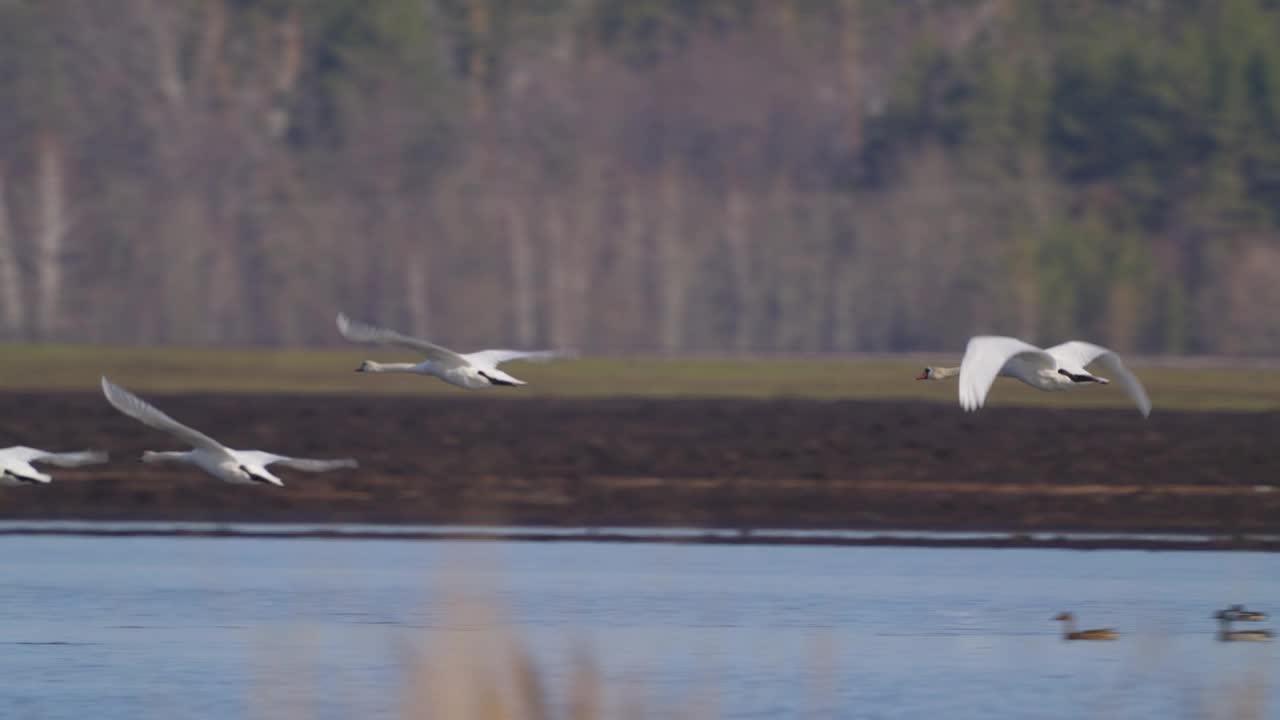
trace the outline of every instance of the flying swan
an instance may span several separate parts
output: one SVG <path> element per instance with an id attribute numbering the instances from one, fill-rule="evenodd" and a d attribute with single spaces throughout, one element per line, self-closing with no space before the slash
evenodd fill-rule
<path id="1" fill-rule="evenodd" d="M 52 477 L 36 469 L 31 463 L 36 462 L 45 463 L 62 467 L 74 467 L 107 462 L 108 453 L 90 450 L 75 452 L 55 453 L 23 446 L 0 449 L 0 485 L 45 484 L 52 482 Z"/>
<path id="2" fill-rule="evenodd" d="M 926 367 L 916 380 L 941 380 L 959 374 L 959 402 L 966 411 L 973 411 L 983 406 L 989 390 L 996 377 L 1001 375 L 1014 378 L 1042 391 L 1060 391 L 1088 384 L 1109 384 L 1109 379 L 1093 375 L 1085 369 L 1094 363 L 1110 375 L 1135 403 L 1143 417 L 1149 416 L 1151 404 L 1143 385 L 1123 364 L 1118 355 L 1104 347 L 1081 341 L 1069 341 L 1047 349 L 1042 349 L 1012 337 L 996 336 L 977 336 L 970 339 L 959 368 Z"/>
<path id="3" fill-rule="evenodd" d="M 524 351 L 493 349 L 461 354 L 429 342 L 390 330 L 351 320 L 340 312 L 336 319 L 337 327 L 344 338 L 355 343 L 394 345 L 418 351 L 427 358 L 421 363 L 379 363 L 365 360 L 356 371 L 376 373 L 396 372 L 431 375 L 453 385 L 469 389 L 475 389 L 496 386 L 518 386 L 526 383 L 498 369 L 499 364 L 515 360 L 543 361 L 552 359 L 572 357 L 575 353 L 569 350 Z"/>
<path id="4" fill-rule="evenodd" d="M 142 461 L 149 463 L 177 462 L 192 465 L 225 482 L 237 484 L 261 484 L 284 486 L 283 481 L 268 471 L 267 466 L 276 464 L 307 472 L 321 472 L 358 466 L 357 462 L 351 458 L 328 460 L 293 458 L 256 450 L 236 450 L 228 448 L 206 435 L 178 422 L 163 412 L 103 377 L 101 383 L 104 394 L 109 403 L 121 412 L 148 426 L 168 433 L 192 446 L 194 450 L 182 452 L 143 452 Z"/>

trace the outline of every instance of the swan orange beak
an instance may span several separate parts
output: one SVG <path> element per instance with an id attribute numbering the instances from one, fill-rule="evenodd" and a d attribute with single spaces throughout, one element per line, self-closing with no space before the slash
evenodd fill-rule
<path id="1" fill-rule="evenodd" d="M 919 380 L 925 380 L 929 379 L 927 371 L 922 371 L 920 375 L 919 375 L 914 379 Z"/>

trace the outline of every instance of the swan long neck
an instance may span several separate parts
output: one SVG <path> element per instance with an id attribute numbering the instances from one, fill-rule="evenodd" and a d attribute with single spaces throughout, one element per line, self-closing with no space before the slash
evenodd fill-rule
<path id="1" fill-rule="evenodd" d="M 366 361 L 361 369 L 365 372 L 386 373 L 402 372 L 403 373 L 411 373 L 417 371 L 418 365 L 411 363 L 379 363 L 371 361 Z"/>
<path id="2" fill-rule="evenodd" d="M 1064 627 L 1063 633 L 1064 637 L 1068 637 L 1076 632 L 1076 626 L 1074 617 L 1068 617 L 1061 620 Z"/>
<path id="3" fill-rule="evenodd" d="M 160 463 L 170 463 L 175 462 L 186 463 L 190 463 L 190 453 L 179 451 L 165 451 L 161 452 L 151 451 L 145 451 L 142 456 L 142 462 L 155 464 Z"/>
<path id="4" fill-rule="evenodd" d="M 943 379 L 959 375 L 960 371 L 960 367 L 935 367 L 932 372 L 933 378 L 936 379 Z"/>

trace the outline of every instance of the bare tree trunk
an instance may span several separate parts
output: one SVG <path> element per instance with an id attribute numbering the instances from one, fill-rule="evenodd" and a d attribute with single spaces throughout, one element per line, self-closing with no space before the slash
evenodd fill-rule
<path id="1" fill-rule="evenodd" d="M 832 299 L 837 290 L 838 270 L 842 262 L 835 235 L 832 214 L 832 205 L 829 192 L 813 193 L 803 205 L 811 220 L 805 226 L 813 239 L 807 259 L 808 271 L 813 280 L 813 286 L 808 304 L 808 349 L 819 352 L 831 350 Z"/>
<path id="2" fill-rule="evenodd" d="M 0 302 L 3 306 L 0 310 L 0 318 L 3 322 L 6 339 L 12 340 L 21 336 L 26 312 L 21 284 L 22 276 L 17 263 L 16 239 L 8 208 L 4 173 L 0 168 Z"/>
<path id="3" fill-rule="evenodd" d="M 1014 276 L 1012 280 L 1017 308 L 1018 336 L 1034 343 L 1039 336 L 1040 306 L 1041 301 L 1036 258 L 1038 241 L 1034 234 L 1039 230 L 1034 230 L 1013 241 L 1017 244 Z"/>
<path id="4" fill-rule="evenodd" d="M 860 11 L 861 0 L 844 0 L 840 14 L 840 42 L 841 68 L 844 84 L 844 91 L 850 102 L 851 108 L 847 138 L 846 142 L 850 148 L 858 148 L 862 146 L 863 138 L 863 120 L 867 102 L 865 95 L 864 70 L 862 56 L 861 28 L 858 20 L 866 13 Z"/>
<path id="5" fill-rule="evenodd" d="M 855 261 L 858 249 L 858 230 L 853 221 L 857 200 L 841 195 L 833 198 L 829 195 L 826 205 L 829 216 L 831 242 L 835 258 L 826 269 L 831 275 L 829 299 L 831 323 L 830 344 L 832 349 L 839 352 L 849 352 L 858 349 L 861 335 L 856 304 L 859 299 L 858 288 L 858 269 Z"/>
<path id="6" fill-rule="evenodd" d="M 579 348 L 586 336 L 589 301 L 597 258 L 597 242 L 603 235 L 603 222 L 607 209 L 607 201 L 612 195 L 603 163 L 589 149 L 584 151 L 584 178 L 579 183 L 581 189 L 571 196 L 577 200 L 569 202 L 572 213 L 570 257 L 572 261 L 571 272 L 568 278 L 571 293 L 569 322 L 572 329 L 568 345 Z"/>
<path id="7" fill-rule="evenodd" d="M 1122 280 L 1113 283 L 1108 300 L 1106 329 L 1108 346 L 1123 353 L 1133 350 L 1140 322 L 1139 292 L 1129 283 Z"/>
<path id="8" fill-rule="evenodd" d="M 49 133 L 44 133 L 38 141 L 37 152 L 38 221 L 36 231 L 37 329 L 42 340 L 53 340 L 57 334 L 61 324 L 60 309 L 62 296 L 63 262 L 63 243 L 69 228 L 64 169 L 64 154 L 60 139 Z"/>
<path id="9" fill-rule="evenodd" d="M 302 71 L 304 54 L 301 19 L 296 6 L 289 10 L 288 14 L 277 26 L 280 45 L 280 54 L 273 84 L 270 106 L 267 112 L 267 126 L 269 134 L 276 139 L 281 139 L 291 123 L 289 112 L 289 100 L 295 90 Z"/>
<path id="10" fill-rule="evenodd" d="M 584 339 L 592 262 L 595 256 L 595 238 L 600 235 L 600 219 L 607 191 L 602 166 L 591 158 L 583 161 L 587 166 L 575 188 L 567 192 L 550 194 L 546 201 L 546 224 L 549 250 L 546 254 L 550 319 L 549 324 L 552 343 L 560 347 L 575 347 Z"/>
<path id="11" fill-rule="evenodd" d="M 488 200 L 484 194 L 471 191 L 476 173 L 474 165 L 455 169 L 436 180 L 432 185 L 431 195 L 432 253 L 438 260 L 437 270 L 443 278 L 442 308 L 443 318 L 436 316 L 437 323 L 443 325 L 452 342 L 469 339 L 465 332 L 471 328 L 469 322 L 460 328 L 449 320 L 455 316 L 452 310 L 458 303 L 465 303 L 466 290 L 450 277 L 457 262 L 455 248 L 474 245 L 479 235 L 490 233 L 489 224 L 483 215 Z"/>
<path id="12" fill-rule="evenodd" d="M 822 320 L 825 274 L 827 238 L 816 235 L 811 198 L 807 207 L 799 207 L 798 196 L 793 190 L 790 177 L 781 169 L 767 198 L 769 218 L 768 223 L 756 223 L 758 240 L 753 246 L 760 257 L 768 259 L 759 272 L 770 276 L 766 284 L 757 279 L 755 285 L 765 284 L 769 305 L 777 309 L 767 319 L 771 324 L 769 335 L 772 349 L 790 351 L 815 348 L 819 341 Z"/>
<path id="13" fill-rule="evenodd" d="M 509 194 L 505 201 L 505 210 L 509 247 L 511 278 L 509 297 L 516 341 L 526 348 L 536 342 L 537 331 L 534 254 L 529 233 L 527 216 L 514 197 Z M 554 266 L 556 258 L 550 257 L 549 262 Z"/>
<path id="14" fill-rule="evenodd" d="M 493 42 L 491 9 L 488 5 L 489 0 L 469 0 L 468 23 L 471 34 L 471 50 L 469 56 L 469 73 L 471 96 L 471 111 L 473 119 L 483 120 L 489 116 L 489 103 L 488 90 L 492 69 L 489 65 L 488 53 Z"/>
<path id="15" fill-rule="evenodd" d="M 550 315 L 548 324 L 551 343 L 556 346 L 567 346 L 572 344 L 572 313 L 574 274 L 577 268 L 573 258 L 574 252 L 573 241 L 558 199 L 552 196 L 546 201 L 547 263 L 547 298 L 546 307 Z"/>
<path id="16" fill-rule="evenodd" d="M 404 267 L 405 277 L 405 289 L 409 330 L 413 334 L 419 337 L 429 336 L 430 314 L 427 279 L 428 267 L 423 248 L 411 246 L 408 250 Z"/>
<path id="17" fill-rule="evenodd" d="M 209 234 L 212 244 L 209 278 L 208 339 L 212 342 L 225 342 L 234 339 L 233 328 L 237 325 L 236 314 L 238 302 L 243 295 L 243 278 L 240 272 L 240 244 L 232 231 L 228 231 L 225 218 L 220 217 L 209 226 Z"/>
<path id="18" fill-rule="evenodd" d="M 749 350 L 753 341 L 753 329 L 757 321 L 753 292 L 759 290 L 752 285 L 751 249 L 747 232 L 748 224 L 747 196 L 738 185 L 732 185 L 728 191 L 725 208 L 724 234 L 733 278 L 735 305 L 733 309 L 736 319 L 733 349 L 741 352 Z"/>
<path id="19" fill-rule="evenodd" d="M 688 239 L 683 236 L 683 218 L 684 210 L 682 202 L 684 190 L 681 186 L 681 175 L 674 161 L 669 160 L 664 165 L 660 182 L 657 228 L 654 236 L 658 262 L 659 274 L 655 280 L 659 301 L 659 342 L 663 351 L 670 353 L 683 349 L 686 311 L 687 281 L 691 260 L 687 251 Z"/>
<path id="20" fill-rule="evenodd" d="M 1037 151 L 1027 151 L 1019 154 L 1019 183 L 1024 191 L 1028 222 L 1028 229 L 1016 234 L 1013 240 L 1017 245 L 1015 250 L 1016 266 L 1012 283 L 1014 288 L 1018 313 L 1019 336 L 1032 342 L 1040 335 L 1041 298 L 1037 255 L 1040 238 L 1055 222 L 1057 211 L 1050 176 L 1046 170 L 1043 156 Z"/>

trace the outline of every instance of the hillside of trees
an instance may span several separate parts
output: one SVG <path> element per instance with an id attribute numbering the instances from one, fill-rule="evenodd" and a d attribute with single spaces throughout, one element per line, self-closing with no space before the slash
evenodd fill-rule
<path id="1" fill-rule="evenodd" d="M 1280 2 L 1273 0 L 113 0 L 0 0 L 0 340 L 261 345 L 334 344 L 337 309 L 462 347 L 568 345 L 599 352 L 826 352 L 958 349 L 975 332 L 1004 332 L 1046 342 L 1079 337 L 1146 354 L 1280 354 Z"/>

